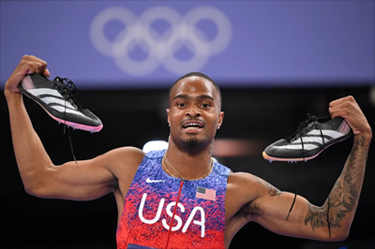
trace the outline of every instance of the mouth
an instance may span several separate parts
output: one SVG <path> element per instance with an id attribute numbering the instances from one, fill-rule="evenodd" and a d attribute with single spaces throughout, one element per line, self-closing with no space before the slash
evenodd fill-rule
<path id="1" fill-rule="evenodd" d="M 189 120 L 182 123 L 182 128 L 188 130 L 195 130 L 200 129 L 204 127 L 204 123 L 202 121 L 196 120 Z"/>

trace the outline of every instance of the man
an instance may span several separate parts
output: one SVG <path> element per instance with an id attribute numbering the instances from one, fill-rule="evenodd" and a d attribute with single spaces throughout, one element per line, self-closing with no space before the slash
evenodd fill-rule
<path id="1" fill-rule="evenodd" d="M 282 192 L 263 180 L 251 174 L 241 172 L 235 173 L 211 159 L 214 138 L 217 130 L 223 123 L 224 114 L 221 110 L 221 96 L 217 85 L 205 75 L 193 74 L 182 77 L 171 87 L 169 98 L 168 121 L 170 125 L 170 137 L 168 151 L 151 152 L 146 155 L 139 149 L 131 147 L 118 148 L 90 160 L 66 163 L 57 167 L 52 163 L 32 125 L 23 104 L 18 85 L 26 75 L 36 72 L 47 77 L 50 75 L 46 62 L 33 56 L 25 55 L 6 83 L 4 90 L 9 109 L 12 137 L 17 162 L 25 189 L 30 194 L 44 198 L 57 198 L 75 200 L 91 200 L 112 192 L 116 198 L 119 225 L 117 233 L 117 243 L 119 248 L 228 248 L 236 232 L 248 222 L 253 221 L 276 233 L 296 237 L 327 241 L 343 240 L 348 236 L 358 202 L 363 181 L 369 146 L 372 138 L 371 128 L 356 101 L 350 96 L 331 102 L 329 108 L 331 117 L 343 117 L 352 129 L 354 134 L 353 148 L 343 169 L 323 207 L 314 206 L 301 196 L 297 196 L 291 216 L 285 220 L 295 194 Z M 330 233 L 328 233 L 327 216 L 330 224 Z"/>

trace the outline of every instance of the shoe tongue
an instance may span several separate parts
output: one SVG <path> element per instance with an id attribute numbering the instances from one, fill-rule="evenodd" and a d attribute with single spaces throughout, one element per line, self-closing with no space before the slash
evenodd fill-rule
<path id="1" fill-rule="evenodd" d="M 69 97 L 65 99 L 76 109 L 80 109 L 83 107 L 78 104 L 73 95 L 75 95 L 74 94 L 71 88 L 65 84 L 64 85 L 63 79 L 57 76 L 53 81 L 57 87 L 61 87 L 60 91 L 60 92 L 64 95 Z"/>
<path id="2" fill-rule="evenodd" d="M 296 130 L 294 134 L 288 138 L 287 137 L 287 141 L 292 142 L 293 142 L 301 138 L 301 136 L 302 136 L 306 135 L 307 131 L 308 130 L 309 130 L 318 122 L 310 121 L 310 122 L 303 125 L 303 126 Z"/>
<path id="3" fill-rule="evenodd" d="M 319 123 L 317 122 L 319 121 L 314 121 L 316 122 L 312 122 L 308 123 L 304 130 L 309 129 Z"/>
<path id="4" fill-rule="evenodd" d="M 53 81 L 55 85 L 59 86 L 57 87 L 63 87 L 61 88 L 68 89 L 66 90 L 64 91 L 66 91 L 69 89 L 70 90 L 64 83 L 62 79 L 60 77 L 56 77 Z"/>

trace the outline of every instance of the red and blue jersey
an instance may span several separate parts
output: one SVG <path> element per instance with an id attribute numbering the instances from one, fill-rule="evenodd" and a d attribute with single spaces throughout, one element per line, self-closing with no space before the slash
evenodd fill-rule
<path id="1" fill-rule="evenodd" d="M 127 249 L 166 248 L 168 239 L 168 249 L 199 248 L 224 248 L 225 214 L 225 197 L 228 177 L 230 169 L 214 161 L 212 172 L 205 178 L 198 180 L 187 180 L 183 182 L 178 203 L 176 204 L 181 185 L 181 179 L 173 177 L 165 173 L 161 165 L 165 151 L 153 151 L 146 154 L 136 173 L 126 196 L 122 213 L 117 230 L 116 238 L 118 249 Z M 172 215 L 176 207 L 176 213 Z"/>

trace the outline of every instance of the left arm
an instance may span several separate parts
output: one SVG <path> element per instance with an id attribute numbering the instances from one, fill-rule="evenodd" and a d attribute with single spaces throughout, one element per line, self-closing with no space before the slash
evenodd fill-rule
<path id="1" fill-rule="evenodd" d="M 372 131 L 364 115 L 353 97 L 350 96 L 331 102 L 330 107 L 330 112 L 332 117 L 340 116 L 344 118 L 352 128 L 354 135 L 354 140 L 352 149 L 341 173 L 323 206 L 319 207 L 313 205 L 301 196 L 297 196 L 295 204 L 288 221 L 286 221 L 286 217 L 293 199 L 294 195 L 290 193 L 280 192 L 275 188 L 262 180 L 257 180 L 261 185 L 265 186 L 265 190 L 274 189 L 273 191 L 266 191 L 247 205 L 252 214 L 249 219 L 254 221 L 274 232 L 289 236 L 300 237 L 319 240 L 328 240 L 333 241 L 346 239 L 349 234 L 350 229 L 358 203 L 363 182 L 370 143 L 372 138 Z M 329 237 L 327 217 L 329 220 L 331 235 Z M 277 195 L 270 193 L 278 193 Z"/>
<path id="2" fill-rule="evenodd" d="M 328 226 L 327 220 L 322 217 L 323 213 L 329 218 L 329 222 L 331 229 L 345 239 L 348 236 L 358 203 L 363 183 L 369 148 L 372 137 L 372 130 L 360 108 L 355 100 L 351 95 L 334 101 L 330 103 L 329 110 L 332 118 L 339 116 L 343 117 L 351 127 L 354 133 L 353 146 L 341 174 L 337 180 L 331 192 L 323 206 L 317 209 L 313 206 L 309 204 L 309 211 L 305 219 L 306 226 L 310 226 L 313 231 L 316 228 L 324 227 Z M 329 214 L 327 216 L 328 204 L 329 206 Z"/>
<path id="3" fill-rule="evenodd" d="M 252 220 L 258 223 L 272 231 L 287 236 L 299 237 L 320 240 L 325 240 L 338 241 L 346 239 L 349 234 L 350 229 L 356 210 L 363 182 L 366 162 L 369 146 L 369 141 L 367 137 L 363 136 L 355 136 L 352 150 L 339 177 L 324 204 L 320 207 L 315 206 L 302 197 L 298 195 L 295 204 L 288 221 L 285 220 L 294 197 L 292 193 L 281 192 L 277 195 L 266 194 L 251 203 L 251 210 L 258 210 L 255 215 L 252 215 Z M 262 184 L 274 189 L 272 192 L 277 192 L 277 190 L 267 183 L 257 180 Z M 327 217 L 329 218 L 331 237 L 329 235 Z M 329 214 L 327 214 L 328 208 L 330 204 Z"/>
<path id="4" fill-rule="evenodd" d="M 355 136 L 352 150 L 346 162 L 342 172 L 335 184 L 330 194 L 322 207 L 317 208 L 310 204 L 308 205 L 309 211 L 305 218 L 305 225 L 310 227 L 313 230 L 329 226 L 326 219 L 327 215 L 328 205 L 330 205 L 328 216 L 333 238 L 335 233 L 336 237 L 345 239 L 349 234 L 350 229 L 358 203 L 361 190 L 364 178 L 366 164 L 369 146 L 368 138 L 364 136 Z"/>

